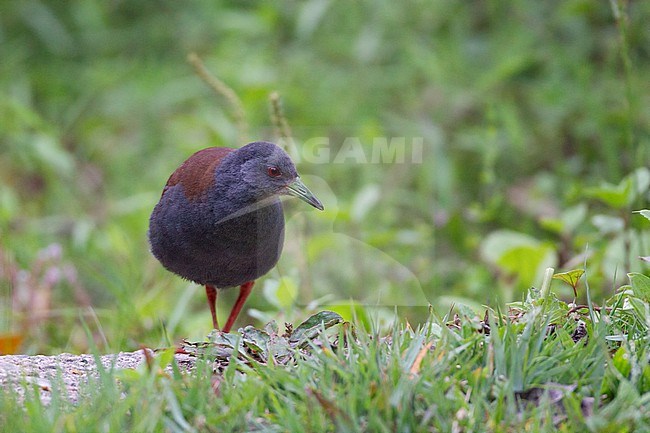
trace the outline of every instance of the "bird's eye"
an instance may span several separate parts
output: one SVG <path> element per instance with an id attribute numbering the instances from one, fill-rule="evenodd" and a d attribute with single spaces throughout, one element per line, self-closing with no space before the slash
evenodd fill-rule
<path id="1" fill-rule="evenodd" d="M 269 176 L 273 177 L 277 177 L 281 176 L 282 173 L 280 169 L 274 166 L 270 166 L 272 167 L 268 167 L 267 172 Z"/>

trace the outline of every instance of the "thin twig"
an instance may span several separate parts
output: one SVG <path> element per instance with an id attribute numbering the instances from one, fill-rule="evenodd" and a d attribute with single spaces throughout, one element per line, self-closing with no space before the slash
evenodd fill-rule
<path id="1" fill-rule="evenodd" d="M 194 68 L 196 73 L 215 93 L 224 97 L 230 106 L 233 112 L 239 133 L 239 139 L 241 145 L 248 141 L 248 125 L 242 102 L 234 91 L 222 81 L 210 73 L 201 59 L 196 53 L 192 52 L 187 55 L 187 60 Z"/>
<path id="2" fill-rule="evenodd" d="M 274 130 L 274 133 L 278 138 L 285 150 L 293 149 L 294 147 L 293 135 L 290 127 L 282 108 L 280 95 L 276 90 L 269 95 L 270 107 L 270 115 Z"/>
<path id="3" fill-rule="evenodd" d="M 585 309 L 589 309 L 589 305 L 577 305 L 568 310 L 567 315 L 569 315 L 580 310 Z M 599 312 L 603 310 L 604 309 L 607 311 L 611 311 L 613 307 L 602 307 L 594 305 L 593 306 L 593 310 Z"/>

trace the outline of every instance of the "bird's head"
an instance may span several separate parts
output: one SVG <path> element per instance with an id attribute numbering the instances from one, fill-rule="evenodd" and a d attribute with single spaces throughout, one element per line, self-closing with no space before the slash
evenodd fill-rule
<path id="1" fill-rule="evenodd" d="M 288 195 L 297 197 L 319 210 L 325 209 L 321 203 L 309 189 L 305 186 L 297 172 L 295 165 L 287 153 L 277 145 L 267 142 L 254 142 L 246 145 L 236 151 L 240 164 L 240 175 L 247 190 L 254 191 L 254 195 L 260 199 L 281 195 Z"/>

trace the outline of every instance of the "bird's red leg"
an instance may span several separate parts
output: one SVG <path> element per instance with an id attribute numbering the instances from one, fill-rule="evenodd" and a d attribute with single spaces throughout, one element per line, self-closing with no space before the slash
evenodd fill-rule
<path id="1" fill-rule="evenodd" d="M 240 292 L 238 297 L 231 311 L 227 321 L 222 331 L 225 332 L 229 332 L 231 328 L 239 314 L 247 298 L 250 294 L 255 281 L 250 281 L 245 283 L 240 286 Z"/>
<path id="2" fill-rule="evenodd" d="M 213 328 L 215 329 L 219 329 L 218 321 L 217 318 L 216 309 L 217 291 L 215 287 L 211 285 L 206 285 L 205 288 L 208 302 L 212 318 Z"/>

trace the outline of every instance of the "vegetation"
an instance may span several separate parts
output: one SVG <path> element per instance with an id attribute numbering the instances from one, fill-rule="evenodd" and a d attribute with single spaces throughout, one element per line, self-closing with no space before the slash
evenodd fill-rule
<path id="1" fill-rule="evenodd" d="M 234 334 L 211 336 L 212 346 L 204 342 L 198 355 L 200 360 L 192 374 L 183 374 L 173 359 L 173 349 L 161 353 L 137 371 L 102 369 L 98 378 L 90 380 L 78 404 L 68 403 L 65 392 L 55 393 L 52 403 L 45 408 L 38 397 L 38 387 L 34 384 L 22 405 L 6 392 L 0 393 L 0 425 L 6 431 L 50 432 L 55 431 L 167 431 L 171 432 L 222 431 L 303 431 L 324 432 L 431 431 L 470 432 L 645 431 L 650 427 L 647 396 L 650 389 L 650 366 L 647 361 L 647 344 L 650 279 L 640 274 L 631 275 L 629 288 L 608 300 L 606 309 L 571 309 L 546 290 L 550 285 L 550 273 L 542 291 L 530 291 L 525 301 L 512 307 L 508 316 L 489 310 L 481 320 L 462 307 L 456 317 L 440 319 L 433 316 L 416 330 L 396 325 L 385 337 L 344 326 L 328 337 L 295 339 L 296 344 L 284 345 L 273 326 L 266 326 L 272 340 L 258 346 L 262 330 L 244 329 L 241 346 Z M 214 356 L 221 355 L 216 366 L 221 373 L 213 375 Z"/>
<path id="2" fill-rule="evenodd" d="M 242 319 L 259 327 L 270 321 L 299 323 L 320 310 L 332 310 L 355 324 L 356 335 L 336 326 L 349 345 L 319 350 L 289 366 L 229 362 L 215 394 L 208 362 L 190 376 L 145 370 L 114 385 L 117 372 L 107 371 L 87 399 L 73 406 L 61 401 L 46 409 L 30 398 L 24 412 L 15 410 L 15 399 L 2 395 L 0 414 L 1 430 L 60 431 L 175 431 L 179 430 L 250 431 L 556 431 L 631 431 L 647 429 L 647 384 L 648 264 L 650 233 L 647 211 L 650 186 L 650 3 L 616 0 L 444 2 L 240 2 L 220 0 L 137 2 L 5 0 L 0 8 L 0 327 L 2 345 L 14 342 L 22 353 L 136 350 L 141 345 L 166 348 L 184 337 L 197 342 L 209 333 L 210 318 L 201 289 L 166 272 L 147 251 L 147 219 L 171 171 L 192 152 L 207 146 L 237 146 L 256 139 L 283 141 L 294 153 L 299 169 L 327 209 L 324 213 L 309 212 L 289 200 L 286 248 L 278 268 L 258 283 Z M 194 51 L 229 90 L 215 95 L 186 60 Z M 571 273 L 539 292 L 547 267 Z M 227 293 L 220 302 L 222 318 L 236 293 Z M 582 325 L 589 336 L 575 343 L 571 336 Z"/>

